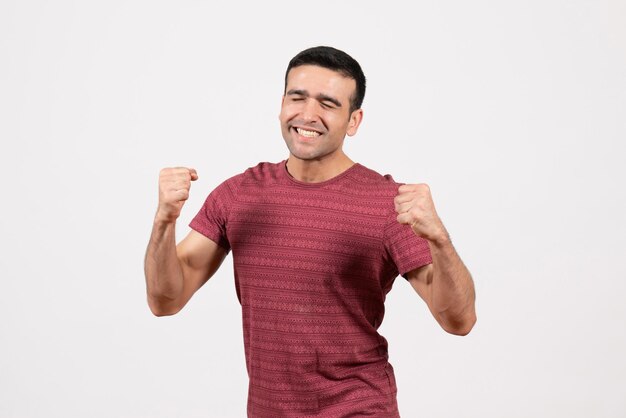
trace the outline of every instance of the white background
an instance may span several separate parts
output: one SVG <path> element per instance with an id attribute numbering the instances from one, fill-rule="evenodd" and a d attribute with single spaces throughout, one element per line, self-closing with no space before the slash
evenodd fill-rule
<path id="1" fill-rule="evenodd" d="M 626 208 L 624 159 L 626 134 L 626 3 L 622 1 L 448 1 L 367 3 L 363 1 L 270 2 L 148 1 L 1 1 L 0 8 L 0 175 L 2 180 L 0 228 L 0 417 L 245 417 L 247 385 L 239 307 L 234 288 L 231 257 L 179 315 L 163 318 L 152 317 L 145 300 L 143 258 L 157 201 L 158 169 L 178 165 L 195 167 L 199 174 L 177 228 L 179 240 L 188 233 L 187 224 L 214 186 L 260 161 L 280 161 L 288 156 L 277 120 L 286 65 L 293 55 L 310 46 L 333 45 L 358 59 L 368 78 L 364 121 L 357 136 L 347 139 L 345 149 L 352 159 L 403 182 L 426 182 L 431 186 L 436 206 L 476 283 L 478 323 L 468 337 L 451 336 L 440 329 L 417 294 L 400 278 L 387 298 L 387 314 L 380 332 L 387 337 L 399 387 L 398 400 L 402 417 L 626 417 Z"/>

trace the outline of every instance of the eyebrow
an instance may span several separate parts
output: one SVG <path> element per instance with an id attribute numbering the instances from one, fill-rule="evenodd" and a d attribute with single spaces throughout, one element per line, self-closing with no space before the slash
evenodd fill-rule
<path id="1" fill-rule="evenodd" d="M 338 107 L 342 107 L 341 103 L 335 98 L 322 93 L 320 93 L 315 97 L 318 101 L 322 102 L 324 101 L 328 101 L 332 103 L 336 106 Z M 291 89 L 285 94 L 290 95 L 298 95 L 306 97 L 310 97 L 310 93 L 306 90 L 296 89 Z"/>

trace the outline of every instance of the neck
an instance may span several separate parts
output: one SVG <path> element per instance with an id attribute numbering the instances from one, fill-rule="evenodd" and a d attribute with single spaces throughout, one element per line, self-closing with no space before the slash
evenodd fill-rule
<path id="1" fill-rule="evenodd" d="M 310 183 L 316 183 L 325 181 L 337 176 L 355 164 L 351 159 L 344 154 L 338 156 L 331 159 L 311 160 L 305 160 L 299 159 L 290 154 L 287 164 L 287 170 L 292 177 L 299 181 Z"/>

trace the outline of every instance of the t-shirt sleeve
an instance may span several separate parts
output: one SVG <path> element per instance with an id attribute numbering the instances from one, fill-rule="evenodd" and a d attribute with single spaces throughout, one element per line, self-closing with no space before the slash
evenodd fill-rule
<path id="1" fill-rule="evenodd" d="M 192 229 L 207 237 L 228 251 L 231 249 L 227 236 L 228 218 L 229 209 L 234 199 L 235 193 L 235 184 L 240 176 L 235 176 L 225 181 L 218 186 L 209 194 L 204 203 L 196 215 L 189 224 Z"/>
<path id="2" fill-rule="evenodd" d="M 396 221 L 397 214 L 394 212 L 390 216 L 386 225 L 384 239 L 385 248 L 391 260 L 395 265 L 399 274 L 406 278 L 405 274 L 419 267 L 432 263 L 432 258 L 429 244 L 427 240 L 416 235 L 409 225 L 401 224 Z"/>

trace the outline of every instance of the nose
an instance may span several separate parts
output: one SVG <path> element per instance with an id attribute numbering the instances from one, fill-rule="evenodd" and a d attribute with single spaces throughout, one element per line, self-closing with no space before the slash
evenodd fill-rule
<path id="1" fill-rule="evenodd" d="M 311 99 L 307 99 L 305 102 L 301 112 L 302 119 L 306 121 L 316 121 L 318 117 L 317 112 L 317 107 L 316 100 Z"/>

